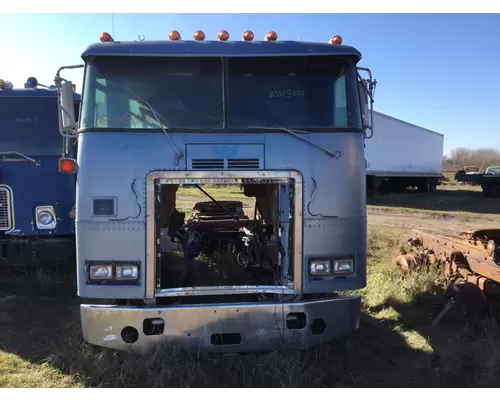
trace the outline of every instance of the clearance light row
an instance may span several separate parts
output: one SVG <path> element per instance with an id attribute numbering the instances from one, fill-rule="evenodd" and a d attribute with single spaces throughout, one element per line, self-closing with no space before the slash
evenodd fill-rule
<path id="1" fill-rule="evenodd" d="M 278 37 L 277 33 L 273 31 L 269 31 L 264 38 L 265 41 L 276 41 Z M 108 32 L 103 32 L 100 36 L 100 42 L 114 42 L 112 37 Z M 254 34 L 251 30 L 246 30 L 242 36 L 242 40 L 247 41 L 252 41 L 254 38 Z M 193 36 L 196 41 L 201 41 L 205 40 L 205 36 L 204 31 L 198 30 L 194 32 Z M 179 32 L 175 30 L 171 30 L 169 34 L 169 39 L 174 41 L 181 40 L 181 36 Z M 218 34 L 219 41 L 225 41 L 229 40 L 230 34 L 225 30 L 221 30 Z M 336 35 L 329 40 L 328 44 L 342 45 L 342 36 Z"/>

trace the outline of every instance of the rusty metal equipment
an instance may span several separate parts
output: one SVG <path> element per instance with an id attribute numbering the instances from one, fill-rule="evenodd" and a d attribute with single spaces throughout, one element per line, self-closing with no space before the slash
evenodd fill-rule
<path id="1" fill-rule="evenodd" d="M 407 246 L 396 259 L 396 264 L 400 266 L 405 273 L 411 273 L 425 266 L 432 266 L 441 268 L 448 284 L 445 294 L 448 300 L 446 307 L 434 320 L 433 325 L 437 324 L 446 313 L 453 308 L 459 308 L 468 312 L 481 313 L 485 311 L 492 300 L 500 300 L 500 229 L 491 229 L 487 230 L 466 231 L 456 235 L 442 235 L 414 229 L 415 236 L 408 239 Z"/>

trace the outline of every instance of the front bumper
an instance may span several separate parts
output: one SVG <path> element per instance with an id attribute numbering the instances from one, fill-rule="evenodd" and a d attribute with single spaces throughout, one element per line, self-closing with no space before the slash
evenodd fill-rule
<path id="1" fill-rule="evenodd" d="M 42 237 L 16 236 L 13 235 L 8 237 L 4 237 L 0 239 L 0 267 L 44 267 L 52 265 L 66 265 L 74 261 L 75 255 L 75 242 L 73 236 L 57 237 L 46 236 Z"/>
<path id="2" fill-rule="evenodd" d="M 360 295 L 308 301 L 273 303 L 244 303 L 151 307 L 141 307 L 86 305 L 80 305 L 83 337 L 86 341 L 95 345 L 121 350 L 130 349 L 143 354 L 162 344 L 181 347 L 189 351 L 199 351 L 216 353 L 231 352 L 257 352 L 278 350 L 284 348 L 305 349 L 350 334 L 358 329 L 360 314 Z M 145 331 L 152 321 L 164 320 L 163 333 L 148 336 Z M 132 330 L 135 343 L 128 344 L 122 339 L 129 337 Z"/>

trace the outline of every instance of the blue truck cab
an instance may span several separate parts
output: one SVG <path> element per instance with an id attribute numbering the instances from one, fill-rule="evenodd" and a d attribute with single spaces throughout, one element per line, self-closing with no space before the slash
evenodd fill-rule
<path id="1" fill-rule="evenodd" d="M 66 264 L 74 258 L 74 230 L 75 175 L 59 173 L 58 165 L 60 157 L 74 153 L 73 142 L 62 146 L 62 138 L 59 132 L 59 120 L 57 92 L 54 86 L 50 87 L 39 85 L 35 78 L 29 78 L 24 88 L 15 88 L 7 81 L 0 80 L 0 266 L 47 266 L 55 264 Z M 78 116 L 81 96 L 74 92 L 75 112 Z"/>

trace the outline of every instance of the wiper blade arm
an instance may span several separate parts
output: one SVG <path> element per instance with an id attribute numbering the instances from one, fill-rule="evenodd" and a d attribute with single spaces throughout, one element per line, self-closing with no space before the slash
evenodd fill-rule
<path id="1" fill-rule="evenodd" d="M 11 152 L 0 152 L 0 157 L 15 155 L 16 155 L 31 162 L 32 162 L 38 166 L 39 164 L 40 166 L 40 161 L 38 160 L 36 160 L 22 153 L 13 151 L 9 151 Z"/>
<path id="2" fill-rule="evenodd" d="M 249 128 L 254 129 L 264 129 L 262 130 L 268 129 L 268 130 L 272 129 L 276 129 L 290 134 L 295 137 L 308 143 L 321 150 L 322 150 L 330 156 L 337 159 L 341 157 L 341 152 L 337 150 L 333 151 L 330 150 L 325 147 L 318 144 L 300 135 L 299 133 L 310 134 L 310 132 L 302 130 L 291 129 L 282 127 L 269 127 L 249 126 Z"/>
<path id="3" fill-rule="evenodd" d="M 127 91 L 137 100 L 146 106 L 153 115 L 156 121 L 163 131 L 165 135 L 168 139 L 173 149 L 176 154 L 175 163 L 177 166 L 179 159 L 183 158 L 184 154 L 178 149 L 168 133 L 167 130 L 169 127 L 163 124 L 162 121 L 166 122 L 165 118 L 162 117 L 147 101 L 143 99 L 133 91 L 124 84 L 120 86 Z"/>

